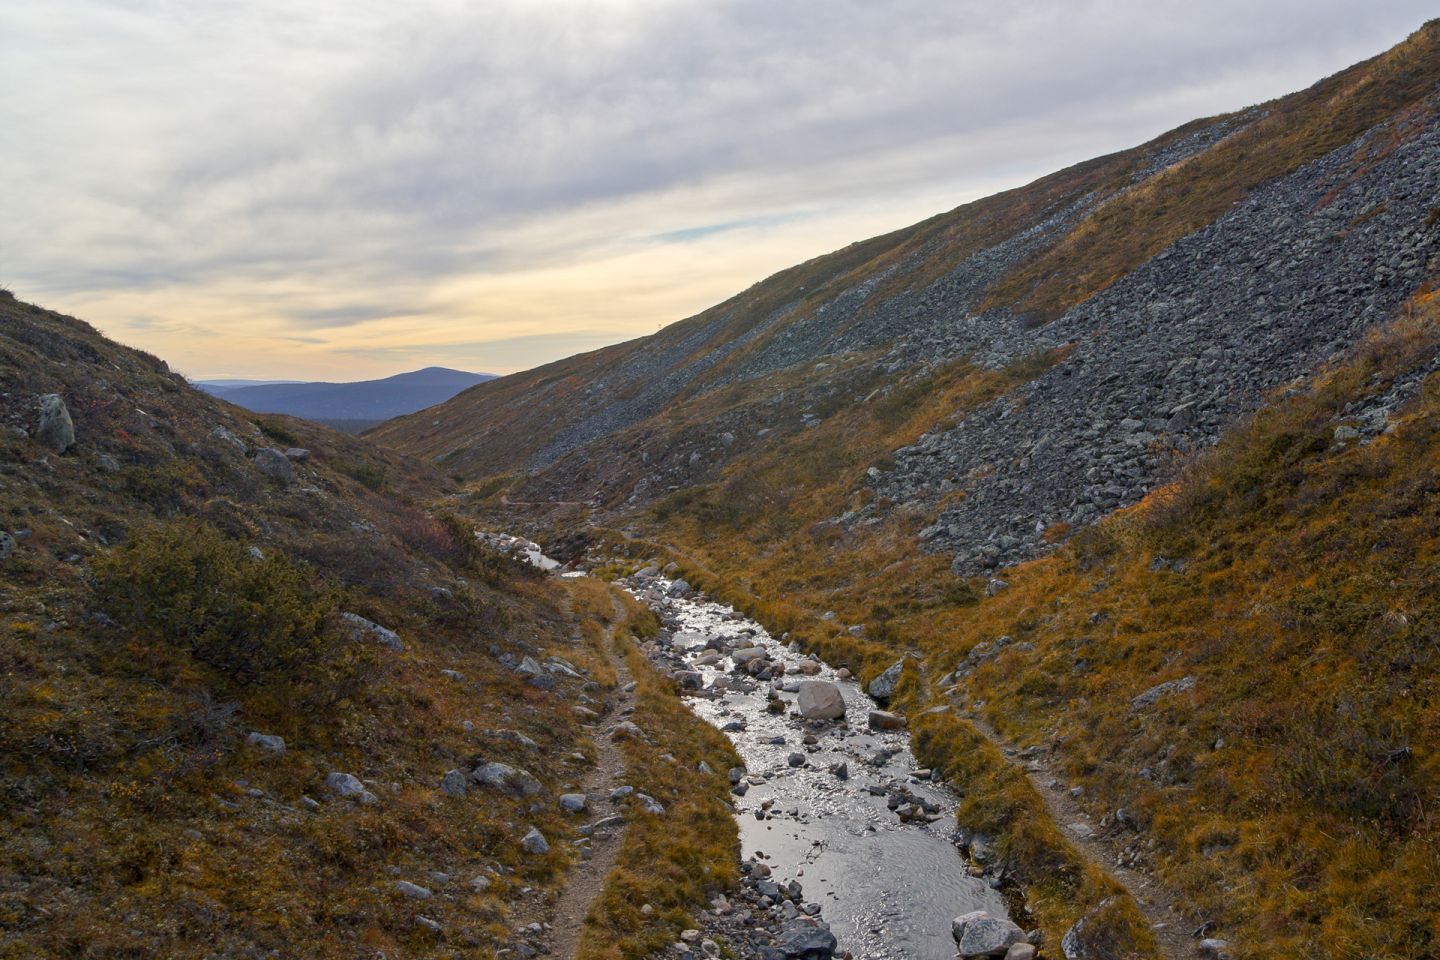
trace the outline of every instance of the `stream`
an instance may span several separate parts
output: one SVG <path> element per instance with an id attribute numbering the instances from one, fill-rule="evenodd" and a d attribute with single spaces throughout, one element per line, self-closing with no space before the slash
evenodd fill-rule
<path id="1" fill-rule="evenodd" d="M 673 582 L 659 577 L 631 582 L 630 590 L 661 617 L 668 629 L 660 638 L 664 666 L 699 673 L 699 689 L 687 691 L 686 702 L 700 716 L 728 734 L 745 763 L 744 794 L 736 800 L 742 857 L 763 860 L 781 884 L 795 878 L 803 884 L 805 899 L 818 904 L 842 951 L 849 950 L 857 960 L 952 960 L 956 953 L 950 919 L 974 910 L 1007 916 L 1002 896 L 982 880 L 971 876 L 954 842 L 956 796 L 918 768 L 905 732 L 867 730 L 867 715 L 878 706 L 853 680 L 840 680 L 832 668 L 783 645 L 756 623 L 728 607 L 698 598 L 668 597 Z M 826 680 L 837 684 L 845 702 L 846 724 L 803 720 L 793 710 L 800 680 Z M 765 659 L 784 663 L 787 671 L 773 681 L 790 710 L 777 714 L 767 710 L 772 683 L 733 672 L 735 650 L 764 647 Z M 913 818 L 905 823 L 893 808 L 896 795 Z M 849 777 L 842 779 L 832 769 L 844 763 Z"/>

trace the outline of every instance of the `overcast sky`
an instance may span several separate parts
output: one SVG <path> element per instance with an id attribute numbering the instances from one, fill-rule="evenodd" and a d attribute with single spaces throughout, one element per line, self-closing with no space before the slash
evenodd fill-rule
<path id="1" fill-rule="evenodd" d="M 3 0 L 0 18 L 0 282 L 21 297 L 89 320 L 110 336 L 156 353 L 190 376 L 357 379 L 433 364 L 504 373 L 653 331 L 727 297 L 778 269 L 1096 155 L 1133 145 L 1183 122 L 1282 95 L 1395 44 L 1436 12 L 1433 0 L 853 0 Z"/>

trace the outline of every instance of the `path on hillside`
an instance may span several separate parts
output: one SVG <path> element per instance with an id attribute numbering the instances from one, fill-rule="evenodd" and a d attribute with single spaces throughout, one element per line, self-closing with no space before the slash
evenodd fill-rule
<path id="1" fill-rule="evenodd" d="M 617 861 L 624 830 L 596 832 L 591 839 L 592 857 L 578 862 L 556 904 L 552 920 L 551 955 L 568 960 L 575 958 L 586 914 L 603 889 L 604 883 Z M 626 768 L 619 748 L 610 735 L 614 726 L 625 718 L 625 708 L 633 703 L 633 693 L 626 689 L 632 678 L 624 658 L 615 654 L 613 643 L 616 631 L 625 620 L 626 610 L 620 599 L 612 594 L 611 599 L 614 619 L 606 625 L 601 643 L 601 651 L 616 671 L 617 683 L 604 716 L 594 725 L 592 734 L 597 750 L 597 761 L 582 784 L 582 791 L 589 796 L 608 793 L 623 783 Z"/>
<path id="2" fill-rule="evenodd" d="M 1044 802 L 1052 818 L 1061 831 L 1085 859 L 1112 878 L 1127 891 L 1147 921 L 1165 960 L 1185 960 L 1198 956 L 1198 941 L 1191 936 L 1191 925 L 1179 911 L 1174 895 L 1145 874 L 1116 864 L 1119 847 L 1103 836 L 1089 814 L 1076 803 L 1065 788 L 1058 772 L 1052 772 L 1049 754 L 1041 753 L 1022 759 L 1019 749 L 1004 739 L 980 717 L 970 714 L 961 714 L 973 727 L 1001 750 L 1008 761 L 1020 767 Z M 1092 831 L 1088 835 L 1070 828 L 1081 823 Z"/>
<path id="3" fill-rule="evenodd" d="M 1174 895 L 1140 872 L 1117 864 L 1118 848 L 1103 836 L 1089 814 L 1077 804 L 1064 787 L 1059 774 L 1051 771 L 1048 753 L 1038 751 L 1030 757 L 1020 757 L 1020 749 L 1005 739 L 979 716 L 968 711 L 951 696 L 951 706 L 957 715 L 998 748 L 1008 762 L 1020 768 L 1043 801 L 1053 822 L 1085 860 L 1110 877 L 1128 893 L 1146 920 L 1164 960 L 1189 960 L 1199 955 L 1198 942 L 1190 934 L 1191 927 L 1176 905 Z M 912 646 L 905 653 L 918 666 L 924 690 L 931 690 L 931 679 L 927 661 L 920 649 Z M 1071 830 L 1071 824 L 1084 824 L 1091 831 L 1087 834 Z"/>

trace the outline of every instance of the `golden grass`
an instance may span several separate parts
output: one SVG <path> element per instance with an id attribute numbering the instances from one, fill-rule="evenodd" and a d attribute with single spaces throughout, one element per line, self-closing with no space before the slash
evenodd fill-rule
<path id="1" fill-rule="evenodd" d="M 677 695 L 673 682 L 653 670 L 635 644 L 636 634 L 653 635 L 656 625 L 653 615 L 627 599 L 628 620 L 614 642 L 616 654 L 623 656 L 636 682 L 636 710 L 631 719 L 650 737 L 650 743 L 629 739 L 622 743 L 629 783 L 660 801 L 667 809 L 665 815 L 632 814 L 616 867 L 586 919 L 577 955 L 580 960 L 637 960 L 676 942 L 681 931 L 693 925 L 691 915 L 709 898 L 733 886 L 738 878 L 738 832 L 729 804 L 727 770 L 741 763 L 728 738 L 692 713 Z M 647 903 L 653 908 L 650 917 L 641 912 Z M 710 774 L 697 769 L 702 762 L 709 766 Z"/>
<path id="2" fill-rule="evenodd" d="M 1010 589 L 990 598 L 950 572 L 944 558 L 916 556 L 910 534 L 919 518 L 845 535 L 813 521 L 842 510 L 846 482 L 806 486 L 803 449 L 786 464 L 735 466 L 794 481 L 784 491 L 792 522 L 777 535 L 753 507 L 736 528 L 698 522 L 686 503 L 639 541 L 616 544 L 636 558 L 669 551 L 697 583 L 868 678 L 906 649 L 921 653 L 932 677 L 952 670 L 972 648 L 1005 633 L 1018 641 L 961 683 L 961 701 L 985 701 L 985 720 L 1016 745 L 1048 745 L 1096 820 L 1123 806 L 1144 826 L 1138 840 L 1144 864 L 1180 895 L 1182 909 L 1261 956 L 1431 957 L 1440 943 L 1440 841 L 1431 812 L 1440 801 L 1435 635 L 1440 618 L 1440 390 L 1431 379 L 1391 432 L 1366 445 L 1335 445 L 1332 435 L 1352 400 L 1377 393 L 1440 349 L 1440 294 L 1421 292 L 1397 321 L 1298 395 L 1274 401 L 1149 501 L 1074 536 L 1057 554 L 1008 570 Z M 1046 933 L 1057 937 L 1084 907 L 1107 895 L 1108 885 L 1081 868 L 1021 776 L 958 717 L 927 715 L 915 725 L 917 750 L 962 786 L 966 822 L 996 830 L 1024 868 L 1027 898 Z M 1158 682 L 1196 676 L 1196 689 L 1132 713 L 1130 699 Z M 912 670 L 899 695 L 912 714 L 928 703 Z M 1121 916 L 1114 931 L 1143 951 L 1142 930 Z M 841 631 L 847 623 L 864 623 L 868 640 Z M 1183 562 L 1180 570 L 1153 567 L 1156 556 Z M 852 422 L 843 429 L 863 440 L 872 434 Z"/>

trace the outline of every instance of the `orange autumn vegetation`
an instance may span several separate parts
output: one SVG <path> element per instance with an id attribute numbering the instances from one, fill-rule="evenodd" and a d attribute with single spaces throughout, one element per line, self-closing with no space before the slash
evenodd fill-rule
<path id="1" fill-rule="evenodd" d="M 1002 847 L 1020 863 L 1029 907 L 1047 932 L 1055 936 L 1111 892 L 1104 879 L 1088 874 L 1018 772 L 965 719 L 972 707 L 1009 742 L 1050 748 L 1096 821 L 1123 806 L 1141 826 L 1131 843 L 1188 914 L 1257 956 L 1430 957 L 1440 948 L 1440 834 L 1433 817 L 1440 800 L 1440 707 L 1436 687 L 1440 607 L 1440 378 L 1427 377 L 1385 433 L 1364 444 L 1334 440 L 1356 406 L 1425 367 L 1440 348 L 1440 294 L 1422 290 L 1396 321 L 1291 396 L 1279 396 L 1141 505 L 1075 535 L 1054 555 L 1005 571 L 1010 588 L 987 598 L 977 582 L 952 575 L 945 558 L 915 554 L 913 536 L 925 514 L 851 531 L 821 522 L 845 509 L 871 456 L 907 440 L 906 426 L 887 428 L 865 412 L 838 415 L 835 429 L 858 441 L 853 457 L 831 445 L 825 470 L 809 466 L 826 446 L 826 425 L 814 430 L 815 449 L 792 449 L 784 461 L 737 460 L 722 486 L 683 492 L 660 506 L 657 521 L 613 542 L 632 555 L 679 559 L 688 578 L 842 664 L 870 677 L 906 649 L 922 657 L 924 671 L 907 671 L 899 699 L 913 714 L 942 705 L 915 724 L 917 749 L 963 790 L 962 822 L 1002 834 Z M 977 646 L 1005 634 L 1017 641 L 947 690 L 933 684 Z M 1194 676 L 1195 688 L 1132 712 L 1131 698 L 1161 682 Z M 1136 955 L 1145 953 L 1144 933 L 1131 915 L 1116 917 L 1114 929 Z M 990 375 L 966 370 L 955 375 L 974 386 Z M 843 624 L 864 624 L 863 638 L 844 632 Z"/>

